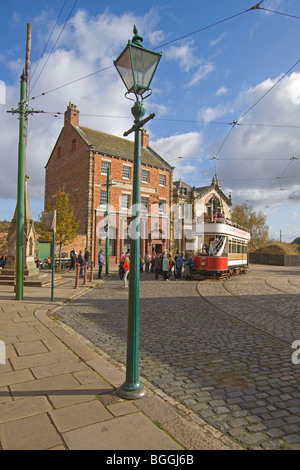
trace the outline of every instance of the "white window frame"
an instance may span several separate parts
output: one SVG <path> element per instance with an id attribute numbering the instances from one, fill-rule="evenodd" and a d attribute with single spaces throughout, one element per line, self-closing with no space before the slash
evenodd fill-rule
<path id="1" fill-rule="evenodd" d="M 125 210 L 129 210 L 130 208 L 130 197 L 131 195 L 127 193 L 122 193 L 121 204 L 121 209 Z M 125 197 L 126 197 L 127 201 L 126 207 L 123 205 Z"/>
<path id="2" fill-rule="evenodd" d="M 141 198 L 141 213 L 148 213 L 149 211 L 149 197 L 143 196 Z M 146 201 L 146 204 L 143 203 L 143 199 L 145 203 Z"/>
<path id="3" fill-rule="evenodd" d="M 148 170 L 142 169 L 142 173 L 141 177 L 142 183 L 146 183 L 149 184 L 150 180 L 150 171 Z M 145 180 L 143 176 L 145 176 L 147 173 L 147 179 Z"/>
<path id="4" fill-rule="evenodd" d="M 101 190 L 100 195 L 100 206 L 103 207 L 105 206 L 106 208 L 107 200 L 107 191 L 105 190 Z M 104 198 L 104 192 L 105 194 L 105 202 L 102 202 L 102 195 Z"/>
<path id="5" fill-rule="evenodd" d="M 159 207 L 159 213 L 162 214 L 166 214 L 166 200 L 164 199 L 159 199 L 158 203 Z"/>
<path id="6" fill-rule="evenodd" d="M 101 163 L 101 175 L 107 175 L 107 168 L 111 166 L 111 162 L 110 161 L 102 160 Z"/>
<path id="7" fill-rule="evenodd" d="M 131 166 L 127 165 L 123 165 L 122 174 L 122 178 L 124 179 L 131 180 Z M 126 174 L 126 171 L 129 171 L 129 176 L 126 176 L 124 173 L 124 169 Z"/>
<path id="8" fill-rule="evenodd" d="M 159 186 L 167 187 L 166 186 L 166 175 L 161 173 L 159 175 Z"/>

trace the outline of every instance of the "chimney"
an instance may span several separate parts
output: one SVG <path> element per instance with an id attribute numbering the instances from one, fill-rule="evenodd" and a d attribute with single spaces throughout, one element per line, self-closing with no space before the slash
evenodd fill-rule
<path id="1" fill-rule="evenodd" d="M 76 127 L 79 127 L 79 111 L 77 108 L 77 106 L 70 102 L 69 103 L 69 104 L 66 111 L 64 115 L 64 124 L 65 126 L 71 124 Z"/>
<path id="2" fill-rule="evenodd" d="M 141 145 L 144 147 L 149 147 L 149 135 L 145 129 L 142 129 L 141 140 Z"/>

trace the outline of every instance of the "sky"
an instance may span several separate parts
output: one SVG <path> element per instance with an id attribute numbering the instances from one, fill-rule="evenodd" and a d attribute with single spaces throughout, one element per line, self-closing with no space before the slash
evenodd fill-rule
<path id="1" fill-rule="evenodd" d="M 146 128 L 150 136 L 150 146 L 174 167 L 174 181 L 179 179 L 197 188 L 210 184 L 215 174 L 225 195 L 231 194 L 234 205 L 249 204 L 255 212 L 266 214 L 270 238 L 291 243 L 300 234 L 300 53 L 296 50 L 300 37 L 300 0 L 265 0 L 252 10 L 258 0 L 190 0 L 187 4 L 181 0 L 154 0 L 149 2 L 112 0 L 51 0 L 1 1 L 0 58 L 0 164 L 1 172 L 0 197 L 0 220 L 12 220 L 16 206 L 19 126 L 18 115 L 6 112 L 18 107 L 20 96 L 20 79 L 25 63 L 27 24 L 32 26 L 29 108 L 43 113 L 29 114 L 26 168 L 32 218 L 37 221 L 44 208 L 44 190 L 45 166 L 63 126 L 63 115 L 70 101 L 80 109 L 80 125 L 121 136 L 132 126 L 131 101 L 125 99 L 125 88 L 113 64 L 133 35 L 133 25 L 137 26 L 145 47 L 162 53 L 162 58 L 151 85 L 152 93 L 144 102 L 147 114 L 155 113 L 155 118 L 147 123 Z"/>

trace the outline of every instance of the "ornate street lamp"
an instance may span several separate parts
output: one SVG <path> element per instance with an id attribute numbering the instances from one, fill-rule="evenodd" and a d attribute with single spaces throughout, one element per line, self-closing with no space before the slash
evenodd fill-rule
<path id="1" fill-rule="evenodd" d="M 131 110 L 134 117 L 134 125 L 130 130 L 124 133 L 124 137 L 135 131 L 134 156 L 133 193 L 132 204 L 132 221 L 131 225 L 136 232 L 131 234 L 130 257 L 130 272 L 128 314 L 127 350 L 126 365 L 126 379 L 124 384 L 118 389 L 118 393 L 122 398 L 133 399 L 142 397 L 147 393 L 145 388 L 139 379 L 139 298 L 140 254 L 140 188 L 141 166 L 141 131 L 145 123 L 154 118 L 155 114 L 152 114 L 143 120 L 145 109 L 143 106 L 143 100 L 151 94 L 150 85 L 162 54 L 145 48 L 142 44 L 143 38 L 139 35 L 136 27 L 134 26 L 134 37 L 127 45 L 114 64 L 124 83 L 127 89 L 126 99 L 130 93 L 135 95 L 135 99 L 131 98 L 135 103 Z"/>

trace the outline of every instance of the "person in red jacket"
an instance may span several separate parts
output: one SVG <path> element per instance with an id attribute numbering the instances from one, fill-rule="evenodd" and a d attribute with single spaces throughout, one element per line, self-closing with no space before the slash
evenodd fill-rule
<path id="1" fill-rule="evenodd" d="M 125 260 L 123 265 L 123 269 L 125 270 L 123 278 L 124 284 L 123 288 L 128 288 L 128 281 L 130 266 L 129 262 L 129 258 L 127 257 L 125 257 Z"/>

